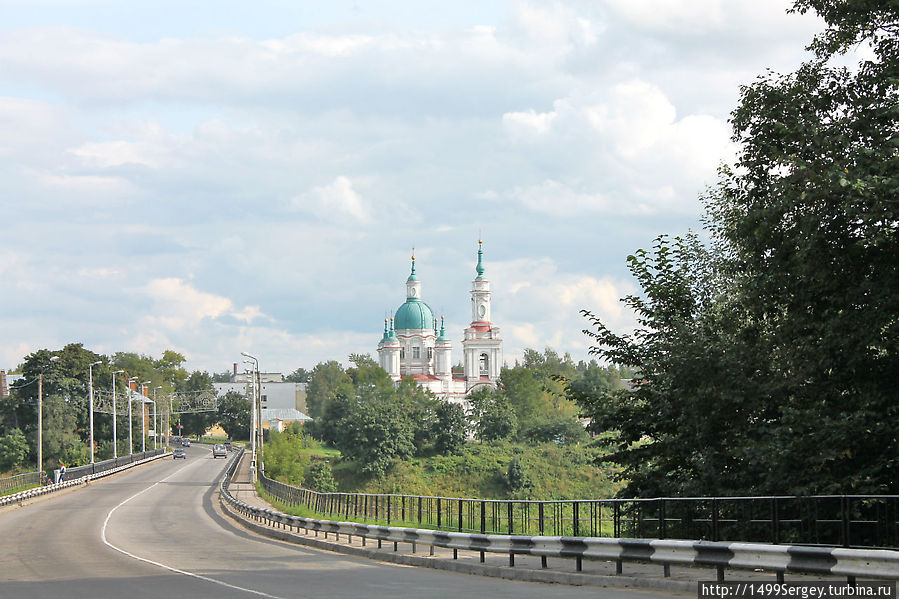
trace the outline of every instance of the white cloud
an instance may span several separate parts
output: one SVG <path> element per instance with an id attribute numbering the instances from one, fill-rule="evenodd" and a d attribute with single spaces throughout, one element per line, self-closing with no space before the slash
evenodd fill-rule
<path id="1" fill-rule="evenodd" d="M 234 303 L 228 298 L 200 291 L 180 278 L 163 278 L 153 280 L 138 291 L 146 294 L 153 302 L 153 314 L 147 317 L 165 328 L 180 330 L 204 319 L 217 319 L 227 315 L 249 323 L 258 318 L 266 316 L 259 311 L 259 306 L 248 306 L 236 310 Z"/>
<path id="2" fill-rule="evenodd" d="M 726 20 L 721 0 L 667 0 L 663 2 L 652 0 L 605 0 L 605 4 L 619 15 L 634 23 L 654 29 L 677 30 L 687 29 L 692 32 L 700 32 L 722 26 Z"/>
<path id="3" fill-rule="evenodd" d="M 353 182 L 347 177 L 342 175 L 335 178 L 330 184 L 316 187 L 305 193 L 295 197 L 291 202 L 291 207 L 296 210 L 302 210 L 311 212 L 326 220 L 339 222 L 347 217 L 360 223 L 369 223 L 372 219 L 371 209 L 363 197 L 354 189 Z"/>

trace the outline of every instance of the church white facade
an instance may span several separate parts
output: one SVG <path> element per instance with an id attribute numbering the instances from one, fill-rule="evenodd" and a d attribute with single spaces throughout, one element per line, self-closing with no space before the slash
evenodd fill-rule
<path id="1" fill-rule="evenodd" d="M 410 377 L 442 399 L 456 403 L 465 404 L 467 395 L 473 390 L 482 386 L 496 387 L 502 365 L 502 341 L 499 329 L 491 322 L 491 293 L 489 281 L 484 277 L 483 251 L 479 240 L 477 275 L 473 282 L 471 292 L 471 324 L 465 329 L 462 342 L 463 360 L 463 374 L 453 373 L 452 343 L 446 334 L 442 317 L 438 328 L 438 322 L 429 306 L 422 300 L 421 285 L 415 271 L 415 259 L 413 254 L 411 272 L 406 282 L 406 301 L 397 310 L 394 317 L 385 322 L 384 334 L 378 346 L 379 365 L 396 381 Z"/>

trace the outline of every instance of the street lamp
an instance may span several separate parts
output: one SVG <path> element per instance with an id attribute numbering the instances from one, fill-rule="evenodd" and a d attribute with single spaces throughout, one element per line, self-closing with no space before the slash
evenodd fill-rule
<path id="1" fill-rule="evenodd" d="M 144 390 L 147 385 L 151 384 L 151 381 L 145 381 L 141 383 L 141 400 L 142 404 L 141 409 L 142 431 L 142 454 L 146 451 L 145 447 L 146 435 L 146 430 L 145 407 L 148 400 L 144 394 Z"/>
<path id="2" fill-rule="evenodd" d="M 93 405 L 92 369 L 93 365 L 98 365 L 102 363 L 102 361 L 97 361 L 89 364 L 89 430 L 90 428 L 89 436 L 90 442 L 90 463 L 94 464 L 94 428 Z"/>
<path id="3" fill-rule="evenodd" d="M 37 428 L 37 450 L 38 454 L 37 459 L 37 469 L 43 479 L 42 458 L 42 387 L 44 368 L 51 362 L 59 361 L 59 356 L 53 356 L 49 358 L 48 364 L 42 366 L 39 373 L 38 392 Z"/>
<path id="4" fill-rule="evenodd" d="M 160 386 L 154 387 L 154 449 L 157 449 L 157 443 L 159 435 L 159 430 L 157 418 L 157 408 L 155 403 L 157 396 L 157 390 L 163 388 Z"/>
<path id="5" fill-rule="evenodd" d="M 132 420 L 133 422 L 132 409 L 132 403 L 133 399 L 130 394 L 131 388 L 130 384 L 137 381 L 138 377 L 136 376 L 128 378 L 128 392 L 129 390 L 128 399 L 128 409 L 129 437 L 129 455 L 133 455 Z"/>
<path id="6" fill-rule="evenodd" d="M 256 452 L 256 439 L 257 429 L 260 428 L 257 422 L 256 399 L 255 395 L 258 395 L 258 391 L 256 391 L 256 380 L 254 377 L 254 397 L 252 401 L 251 435 L 252 464 L 251 471 L 252 480 L 255 482 Z M 255 369 L 258 376 L 259 370 L 258 363 L 258 359 L 246 352 L 241 352 L 241 355 L 251 359 L 255 362 Z"/>
<path id="7" fill-rule="evenodd" d="M 124 373 L 124 370 L 117 370 L 112 373 L 112 428 L 113 450 L 113 458 L 117 460 L 117 423 L 116 425 L 117 416 L 116 412 L 115 375 L 120 373 Z"/>

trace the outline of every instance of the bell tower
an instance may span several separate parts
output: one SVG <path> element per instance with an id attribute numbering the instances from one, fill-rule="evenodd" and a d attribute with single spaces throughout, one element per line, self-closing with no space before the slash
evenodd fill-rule
<path id="1" fill-rule="evenodd" d="M 472 318 L 470 326 L 464 330 L 463 347 L 464 369 L 467 391 L 481 385 L 496 387 L 498 382 L 502 365 L 502 341 L 499 335 L 499 328 L 494 326 L 491 321 L 491 297 L 490 282 L 484 275 L 482 241 L 479 239 L 478 260 L 476 269 L 477 275 L 472 284 L 471 297 Z"/>

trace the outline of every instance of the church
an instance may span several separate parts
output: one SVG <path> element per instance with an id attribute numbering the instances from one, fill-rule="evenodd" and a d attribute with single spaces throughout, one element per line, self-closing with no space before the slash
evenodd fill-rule
<path id="1" fill-rule="evenodd" d="M 497 387 L 502 365 L 502 340 L 499 335 L 499 329 L 491 322 L 491 295 L 490 284 L 484 274 L 482 242 L 479 240 L 477 274 L 471 286 L 471 323 L 464 331 L 462 343 L 463 361 L 463 373 L 453 373 L 452 343 L 446 333 L 443 318 L 438 322 L 429 306 L 422 300 L 421 283 L 416 274 L 414 253 L 412 257 L 411 273 L 406 282 L 406 301 L 397 310 L 394 317 L 385 322 L 383 336 L 377 348 L 380 365 L 395 382 L 410 376 L 421 386 L 430 390 L 440 399 L 464 405 L 470 392 L 482 386 Z"/>

